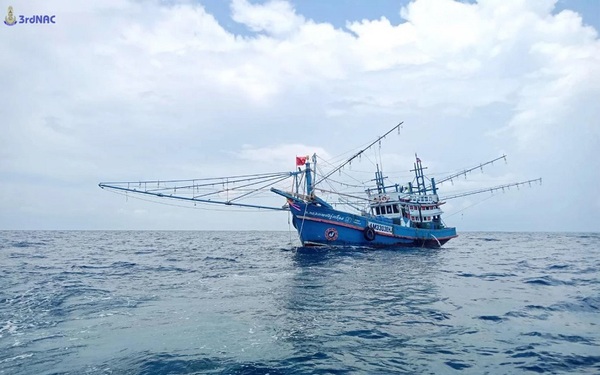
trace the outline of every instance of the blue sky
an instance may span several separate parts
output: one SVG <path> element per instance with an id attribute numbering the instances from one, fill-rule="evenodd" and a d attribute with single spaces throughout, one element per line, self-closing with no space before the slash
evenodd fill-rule
<path id="1" fill-rule="evenodd" d="M 286 214 L 210 211 L 153 204 L 110 194 L 96 187 L 99 181 L 213 177 L 221 175 L 291 169 L 295 156 L 316 153 L 327 159 L 363 144 L 402 120 L 406 123 L 401 135 L 386 139 L 381 148 L 387 174 L 403 183 L 416 151 L 432 173 L 450 173 L 506 153 L 509 161 L 441 188 L 447 193 L 539 177 L 545 178 L 542 187 L 508 192 L 489 199 L 470 198 L 445 204 L 448 224 L 464 230 L 600 231 L 600 200 L 592 188 L 600 184 L 600 159 L 594 156 L 600 145 L 599 115 L 600 89 L 600 1 L 490 0 L 463 2 L 448 0 L 380 1 L 150 1 L 110 0 L 97 3 L 35 0 L 19 3 L 1 0 L 0 9 L 13 5 L 17 14 L 56 14 L 56 25 L 0 25 L 0 67 L 5 74 L 0 98 L 8 120 L 0 123 L 0 229 L 288 229 Z M 365 160 L 352 166 L 358 174 L 373 167 Z"/>
<path id="2" fill-rule="evenodd" d="M 353 0 L 337 1 L 303 0 L 292 3 L 297 12 L 316 22 L 327 22 L 338 28 L 344 28 L 347 22 L 358 21 L 365 19 L 377 19 L 383 16 L 390 20 L 394 25 L 403 22 L 398 9 L 409 4 L 410 0 Z M 597 2 L 588 0 L 561 0 L 556 2 L 552 13 L 557 14 L 561 11 L 567 9 L 577 12 L 583 18 L 583 23 L 595 27 L 598 31 L 600 24 L 600 10 Z M 204 0 L 199 2 L 219 20 L 220 24 L 232 32 L 239 34 L 248 34 L 248 29 L 242 25 L 232 21 L 230 16 L 231 12 L 229 2 L 221 0 Z M 255 1 L 251 3 L 266 3 L 267 1 Z M 463 1 L 469 3 L 476 3 L 476 1 Z"/>

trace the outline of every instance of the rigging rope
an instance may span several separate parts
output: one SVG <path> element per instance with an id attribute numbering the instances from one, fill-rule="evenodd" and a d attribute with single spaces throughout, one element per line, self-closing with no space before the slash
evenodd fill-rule
<path id="1" fill-rule="evenodd" d="M 168 206 L 199 210 L 208 211 L 235 212 L 245 213 L 254 212 L 265 212 L 270 211 L 266 209 L 254 208 L 250 208 L 250 207 L 242 209 L 226 208 L 222 209 L 216 208 L 211 208 L 215 206 L 202 202 L 194 202 L 194 206 L 182 205 L 160 201 L 160 197 L 156 196 L 156 199 L 145 199 L 141 197 L 137 196 L 129 195 L 125 192 L 116 191 L 111 189 L 107 189 L 108 192 L 126 197 L 126 199 L 130 199 L 129 198 L 152 203 Z M 197 205 L 206 205 L 208 208 L 202 207 L 197 207 Z"/>
<path id="2" fill-rule="evenodd" d="M 446 219 L 464 211 L 477 205 L 497 195 L 498 194 L 492 194 L 486 198 L 479 201 L 473 204 L 463 208 L 462 209 L 451 214 L 449 214 L 445 215 L 445 219 Z"/>

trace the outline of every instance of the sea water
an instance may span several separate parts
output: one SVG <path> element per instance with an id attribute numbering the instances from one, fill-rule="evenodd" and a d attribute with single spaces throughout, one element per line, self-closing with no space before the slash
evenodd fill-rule
<path id="1" fill-rule="evenodd" d="M 293 232 L 7 231 L 0 232 L 0 374 L 444 374 L 448 373 L 485 374 L 541 373 L 554 374 L 600 374 L 600 234 L 514 233 L 463 233 L 440 249 L 373 250 L 356 248 L 316 249 L 300 248 Z"/>

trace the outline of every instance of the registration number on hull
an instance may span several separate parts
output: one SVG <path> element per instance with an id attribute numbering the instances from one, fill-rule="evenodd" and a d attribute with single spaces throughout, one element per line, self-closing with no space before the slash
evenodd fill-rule
<path id="1" fill-rule="evenodd" d="M 368 227 L 374 228 L 373 229 L 377 232 L 389 233 L 392 234 L 393 232 L 393 227 L 389 225 L 380 224 L 378 223 L 368 222 Z"/>

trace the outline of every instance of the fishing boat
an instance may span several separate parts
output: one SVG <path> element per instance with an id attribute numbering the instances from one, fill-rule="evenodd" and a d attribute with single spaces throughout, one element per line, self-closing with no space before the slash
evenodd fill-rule
<path id="1" fill-rule="evenodd" d="M 117 182 L 105 182 L 98 184 L 101 188 L 126 194 L 131 193 L 148 197 L 186 201 L 196 204 L 233 206 L 251 209 L 289 211 L 293 225 L 303 246 L 359 246 L 379 248 L 410 247 L 438 248 L 457 236 L 456 228 L 446 225 L 442 219 L 442 206 L 447 200 L 485 192 L 494 192 L 516 186 L 541 182 L 541 178 L 497 186 L 441 197 L 437 185 L 474 171 L 501 159 L 507 160 L 505 155 L 437 180 L 425 176 L 422 161 L 416 154 L 413 166 L 414 179 L 406 184 L 387 183 L 382 168 L 376 163 L 374 185 L 364 187 L 361 194 L 322 189 L 323 182 L 332 182 L 332 176 L 339 172 L 395 130 L 399 130 L 403 123 L 399 124 L 325 173 L 317 173 L 318 155 L 296 157 L 296 171 L 181 180 L 165 180 Z M 262 194 L 267 190 L 284 198 L 284 205 L 268 205 L 249 202 L 250 198 Z M 340 197 L 335 202 L 324 199 L 321 193 Z M 288 179 L 292 180 L 291 189 L 284 189 L 282 184 Z"/>

